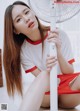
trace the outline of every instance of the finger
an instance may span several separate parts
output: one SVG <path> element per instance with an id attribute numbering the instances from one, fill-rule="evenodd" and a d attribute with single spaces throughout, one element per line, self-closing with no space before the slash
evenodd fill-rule
<path id="1" fill-rule="evenodd" d="M 47 39 L 54 38 L 58 38 L 58 34 L 54 33 L 53 33 L 49 35 Z"/>
<path id="2" fill-rule="evenodd" d="M 58 43 L 57 42 L 57 40 L 52 38 L 53 39 L 49 39 L 48 42 Z"/>
<path id="3" fill-rule="evenodd" d="M 56 56 L 47 56 L 46 61 L 54 59 L 56 59 Z"/>
<path id="4" fill-rule="evenodd" d="M 47 67 L 47 71 L 49 71 L 50 72 L 52 68 L 53 67 L 57 64 L 53 64 L 55 65 L 51 67 Z"/>
<path id="5" fill-rule="evenodd" d="M 54 67 L 57 63 L 56 61 L 52 66 L 48 67 L 47 66 L 47 71 L 50 72 L 53 66 Z"/>
<path id="6" fill-rule="evenodd" d="M 57 61 L 57 59 L 50 59 L 52 60 L 47 60 L 46 64 L 51 64 Z"/>
<path id="7" fill-rule="evenodd" d="M 52 42 L 56 43 L 60 42 L 59 43 L 63 42 L 58 38 L 51 38 L 47 40 L 49 41 L 47 42 Z"/>
<path id="8" fill-rule="evenodd" d="M 51 57 L 50 54 L 47 54 L 47 58 L 54 58 L 56 57 L 52 55 Z"/>
<path id="9" fill-rule="evenodd" d="M 56 37 L 53 38 L 53 37 L 52 37 L 47 40 L 56 40 L 59 41 L 57 40 L 61 41 L 61 39 Z"/>
<path id="10" fill-rule="evenodd" d="M 59 29 L 57 28 L 53 31 L 49 31 L 52 33 L 60 34 L 59 33 Z"/>
<path id="11" fill-rule="evenodd" d="M 53 62 L 55 63 L 49 64 L 48 63 L 47 68 L 51 68 L 57 64 L 57 62 Z"/>
<path id="12" fill-rule="evenodd" d="M 47 71 L 50 72 L 51 70 L 51 68 L 47 68 Z"/>

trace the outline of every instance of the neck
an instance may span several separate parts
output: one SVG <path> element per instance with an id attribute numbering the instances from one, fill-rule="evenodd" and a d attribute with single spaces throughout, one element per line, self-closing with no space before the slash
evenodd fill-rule
<path id="1" fill-rule="evenodd" d="M 31 35 L 28 37 L 33 41 L 37 41 L 41 39 L 41 35 L 39 29 L 34 30 L 32 33 L 31 31 Z"/>
<path id="2" fill-rule="evenodd" d="M 33 41 L 37 41 L 41 39 L 41 36 L 40 31 L 41 30 L 37 29 L 32 32 L 31 33 L 28 37 L 29 37 L 29 39 Z M 46 34 L 46 31 L 43 32 L 45 37 Z"/>

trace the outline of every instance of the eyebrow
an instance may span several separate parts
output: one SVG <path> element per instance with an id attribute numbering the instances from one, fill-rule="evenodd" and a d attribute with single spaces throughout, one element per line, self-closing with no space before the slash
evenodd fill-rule
<path id="1" fill-rule="evenodd" d="M 16 19 L 17 18 L 21 15 L 17 15 L 14 19 L 15 22 Z M 24 11 L 28 8 L 26 8 L 21 12 L 26 12 Z"/>

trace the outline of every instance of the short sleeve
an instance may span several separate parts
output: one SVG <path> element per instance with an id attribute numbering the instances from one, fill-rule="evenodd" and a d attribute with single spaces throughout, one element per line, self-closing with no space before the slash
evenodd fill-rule
<path id="1" fill-rule="evenodd" d="M 25 48 L 26 47 L 22 47 L 21 50 L 20 57 L 22 66 L 26 73 L 28 73 L 34 71 L 36 69 L 38 68 L 34 65 L 34 64 L 32 60 L 31 54 L 30 53 L 27 47 Z"/>
<path id="2" fill-rule="evenodd" d="M 63 56 L 66 60 L 67 61 L 71 64 L 75 61 L 73 55 L 71 44 L 69 39 L 67 35 L 64 31 L 61 30 L 60 33 L 60 35 L 62 43 L 62 48 L 61 49 Z"/>

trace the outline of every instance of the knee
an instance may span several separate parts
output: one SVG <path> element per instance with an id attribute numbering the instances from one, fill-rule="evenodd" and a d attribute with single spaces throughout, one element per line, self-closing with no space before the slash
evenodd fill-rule
<path id="1" fill-rule="evenodd" d="M 80 75 L 76 78 L 75 82 L 80 84 Z"/>
<path id="2" fill-rule="evenodd" d="M 78 90 L 80 90 L 80 74 L 77 78 L 77 79 L 78 85 L 77 83 L 78 87 Z"/>
<path id="3" fill-rule="evenodd" d="M 77 78 L 80 82 L 80 74 Z"/>
<path id="4" fill-rule="evenodd" d="M 80 90 L 80 74 L 75 80 L 73 84 L 73 86 L 76 86 L 77 90 Z"/>

